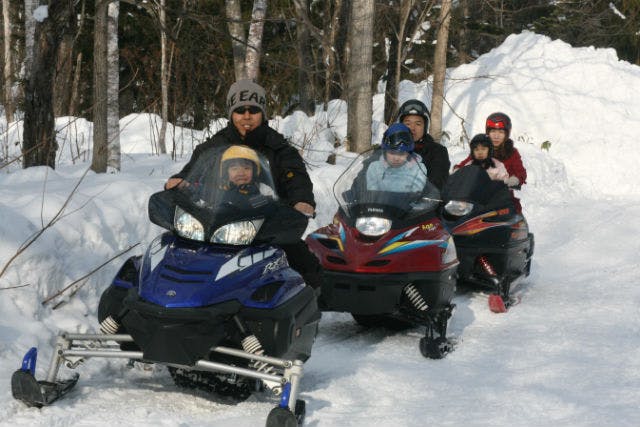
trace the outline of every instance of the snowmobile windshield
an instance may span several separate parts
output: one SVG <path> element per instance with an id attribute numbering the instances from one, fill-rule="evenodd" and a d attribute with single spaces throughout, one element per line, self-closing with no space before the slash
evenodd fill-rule
<path id="1" fill-rule="evenodd" d="M 475 165 L 469 165 L 459 169 L 449 177 L 443 189 L 442 196 L 444 202 L 455 201 L 460 201 L 473 203 L 474 207 L 474 213 L 507 207 L 513 208 L 513 203 L 507 186 L 501 181 L 495 181 L 491 179 L 486 171 L 480 167 Z"/>
<path id="2" fill-rule="evenodd" d="M 245 223 L 247 229 L 233 229 L 241 235 L 255 235 L 258 229 L 263 228 L 264 221 L 270 223 L 290 221 L 292 232 L 301 228 L 303 233 L 307 222 L 302 214 L 296 214 L 293 209 L 279 203 L 269 164 L 266 158 L 256 151 L 246 146 L 238 145 L 221 145 L 209 148 L 201 153 L 190 167 L 182 183 L 176 187 L 152 195 L 149 202 L 149 214 L 152 222 L 164 228 L 174 231 L 180 236 L 193 240 L 217 243 L 229 243 L 225 236 L 220 237 L 220 228 L 225 233 L 224 225 Z M 247 238 L 231 244 L 249 244 L 251 239 Z"/>
<path id="3" fill-rule="evenodd" d="M 441 201 L 439 191 L 427 178 L 426 170 L 420 158 L 412 153 L 391 153 L 377 147 L 358 156 L 349 166 L 338 179 L 334 185 L 334 194 L 340 207 L 348 216 L 353 218 L 361 216 L 379 216 L 392 219 L 397 218 L 408 219 L 426 214 L 435 211 Z M 398 160 L 394 155 L 405 157 Z"/>

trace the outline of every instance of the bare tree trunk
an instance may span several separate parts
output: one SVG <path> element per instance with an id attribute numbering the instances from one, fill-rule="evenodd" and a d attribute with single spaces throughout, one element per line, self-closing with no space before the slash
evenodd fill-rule
<path id="1" fill-rule="evenodd" d="M 459 28 L 458 36 L 459 40 L 458 53 L 458 65 L 462 65 L 468 63 L 470 59 L 469 52 L 469 46 L 468 33 L 466 29 L 470 14 L 469 5 L 469 0 L 461 0 L 460 3 L 461 13 L 463 21 Z"/>
<path id="2" fill-rule="evenodd" d="M 389 47 L 385 93 L 385 102 L 384 119 L 387 124 L 391 123 L 395 118 L 398 106 L 398 89 L 401 76 L 401 70 L 403 58 L 403 47 L 408 18 L 414 4 L 414 0 L 405 0 L 400 3 L 400 10 L 398 16 L 398 25 L 396 30 L 394 25 L 389 25 L 388 35 L 389 43 Z"/>
<path id="3" fill-rule="evenodd" d="M 451 0 L 443 0 L 442 3 L 436 46 L 434 57 L 434 65 L 433 92 L 431 110 L 431 118 L 430 133 L 436 142 L 440 142 L 442 135 L 442 116 L 444 97 L 444 87 L 447 63 L 446 59 L 448 43 L 448 36 L 451 13 Z"/>
<path id="4" fill-rule="evenodd" d="M 372 99 L 372 62 L 373 34 L 374 0 L 354 0 L 352 4 L 349 32 L 349 40 L 350 48 L 347 81 L 348 127 L 349 151 L 362 152 L 371 147 Z"/>
<path id="5" fill-rule="evenodd" d="M 108 52 L 107 48 L 108 32 L 107 16 L 108 10 L 108 0 L 96 0 L 95 6 L 94 27 L 94 41 L 93 100 L 93 153 L 91 169 L 97 173 L 105 173 L 107 169 L 108 157 L 108 109 L 107 105 L 108 101 L 107 97 L 108 87 Z"/>
<path id="6" fill-rule="evenodd" d="M 119 135 L 120 134 L 119 123 L 119 56 L 118 33 L 119 1 L 115 0 L 110 2 L 108 6 L 108 21 L 107 25 L 108 29 L 107 72 L 108 76 L 107 105 L 107 132 L 108 148 L 107 171 L 111 173 L 119 172 L 121 169 L 121 155 Z"/>
<path id="7" fill-rule="evenodd" d="M 313 62 L 311 56 L 310 41 L 311 37 L 308 22 L 308 0 L 294 0 L 295 13 L 297 18 L 296 29 L 299 64 L 298 77 L 299 104 L 302 111 L 309 115 L 314 113 L 314 105 L 315 97 L 313 92 L 314 88 L 314 83 L 312 73 Z"/>
<path id="8" fill-rule="evenodd" d="M 242 17 L 241 13 L 240 0 L 226 0 L 226 14 L 228 22 L 228 28 L 231 36 L 235 75 L 236 81 L 246 77 L 245 68 L 246 38 L 241 21 Z"/>
<path id="9" fill-rule="evenodd" d="M 262 42 L 264 26 L 264 21 L 266 16 L 267 0 L 254 0 L 251 23 L 249 30 L 247 41 L 247 45 L 245 63 L 246 74 L 247 78 L 257 81 L 259 76 L 259 72 L 262 49 Z"/>
<path id="10" fill-rule="evenodd" d="M 54 102 L 54 115 L 59 116 L 68 115 L 68 110 L 70 93 L 73 57 L 73 35 L 65 35 L 59 48 L 58 59 L 56 66 L 56 71 L 53 96 Z"/>
<path id="11" fill-rule="evenodd" d="M 15 101 L 13 93 L 13 87 L 14 83 L 13 70 L 12 39 L 12 30 L 10 8 L 10 0 L 3 0 L 3 14 L 4 36 L 4 65 L 3 69 L 4 91 L 3 103 L 5 108 L 5 116 L 8 123 L 13 122 L 14 121 L 15 105 Z"/>
<path id="12" fill-rule="evenodd" d="M 40 0 L 24 0 L 25 18 L 24 17 L 25 33 L 25 53 L 24 60 L 21 72 L 22 76 L 26 77 L 30 72 L 33 59 L 34 49 L 34 37 L 36 25 L 36 22 L 33 15 L 33 11 L 39 6 Z"/>
<path id="13" fill-rule="evenodd" d="M 78 53 L 76 58 L 76 62 L 70 100 L 69 113 L 70 116 L 77 116 L 78 114 L 80 99 L 79 92 L 80 80 L 81 76 L 82 58 L 82 53 Z"/>
<path id="14" fill-rule="evenodd" d="M 73 4 L 71 0 L 52 2 L 48 8 L 48 16 L 35 25 L 35 39 L 33 57 L 26 88 L 25 105 L 23 155 L 23 164 L 25 168 L 32 166 L 47 166 L 55 168 L 55 157 L 57 149 L 55 130 L 55 121 L 53 113 L 53 91 L 54 69 L 51 65 L 56 63 L 56 57 L 62 36 L 68 29 L 70 22 L 73 22 Z"/>
<path id="15" fill-rule="evenodd" d="M 326 64 L 325 73 L 325 85 L 324 100 L 325 106 L 332 99 L 336 97 L 336 92 L 335 87 L 337 82 L 333 81 L 339 64 L 337 56 L 337 52 L 342 50 L 338 45 L 338 38 L 343 26 L 340 21 L 344 11 L 345 5 L 342 0 L 336 0 L 332 3 L 334 4 L 333 13 L 331 10 L 331 1 L 325 2 L 325 15 L 331 17 L 324 29 L 324 36 L 322 45 L 323 53 L 323 63 Z M 340 43 L 340 46 L 344 46 L 344 43 Z"/>
<path id="16" fill-rule="evenodd" d="M 166 4 L 166 0 L 160 0 L 160 4 L 159 17 L 161 33 L 160 35 L 161 47 L 161 96 L 162 100 L 161 105 L 161 117 L 162 121 L 158 141 L 160 153 L 165 154 L 166 152 L 166 131 L 167 127 L 169 102 L 168 95 L 169 77 L 169 73 L 167 49 L 167 35 Z"/>

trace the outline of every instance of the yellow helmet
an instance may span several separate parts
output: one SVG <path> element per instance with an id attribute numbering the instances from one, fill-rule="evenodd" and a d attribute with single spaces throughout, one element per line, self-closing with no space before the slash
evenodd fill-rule
<path id="1" fill-rule="evenodd" d="M 259 175 L 261 170 L 258 155 L 255 150 L 243 145 L 234 145 L 225 150 L 222 156 L 221 163 L 222 172 L 225 172 L 224 166 L 226 161 L 229 161 L 235 159 L 242 159 L 247 160 L 255 164 L 255 171 L 256 175 Z"/>

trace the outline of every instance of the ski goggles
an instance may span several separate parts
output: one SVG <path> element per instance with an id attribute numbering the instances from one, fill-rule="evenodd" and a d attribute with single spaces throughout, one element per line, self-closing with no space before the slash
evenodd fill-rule
<path id="1" fill-rule="evenodd" d="M 397 132 L 390 135 L 385 136 L 382 142 L 382 147 L 387 150 L 408 152 L 413 150 L 414 145 L 411 134 L 407 132 Z"/>
<path id="2" fill-rule="evenodd" d="M 504 121 L 500 120 L 496 120 L 488 119 L 486 122 L 486 127 L 490 129 L 506 129 L 506 125 Z"/>
<path id="3" fill-rule="evenodd" d="M 412 103 L 405 105 L 402 107 L 402 111 L 400 111 L 400 115 L 402 116 L 409 115 L 417 115 L 424 116 L 425 114 L 424 107 L 421 105 L 417 103 Z"/>
<path id="4" fill-rule="evenodd" d="M 247 111 L 251 114 L 257 114 L 262 112 L 262 108 L 255 106 L 242 106 L 233 110 L 233 113 L 244 115 Z"/>

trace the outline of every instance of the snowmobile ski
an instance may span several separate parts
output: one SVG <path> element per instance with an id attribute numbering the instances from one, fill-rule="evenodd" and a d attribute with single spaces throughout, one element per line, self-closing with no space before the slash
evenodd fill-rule
<path id="1" fill-rule="evenodd" d="M 74 387 L 78 380 L 80 374 L 76 374 L 71 378 L 66 380 L 56 381 L 39 381 L 35 379 L 35 368 L 37 356 L 37 350 L 34 346 L 24 355 L 22 367 L 13 373 L 11 380 L 12 395 L 16 399 L 20 400 L 30 407 L 40 407 L 49 405 L 67 393 Z"/>

